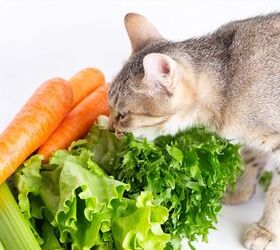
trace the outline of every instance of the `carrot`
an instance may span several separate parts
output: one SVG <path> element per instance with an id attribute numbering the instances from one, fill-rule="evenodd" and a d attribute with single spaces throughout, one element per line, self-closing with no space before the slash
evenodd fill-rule
<path id="1" fill-rule="evenodd" d="M 87 68 L 79 72 L 69 79 L 73 92 L 74 98 L 73 103 L 73 107 L 74 107 L 83 99 L 91 93 L 100 86 L 104 84 L 105 83 L 105 79 L 103 73 L 97 69 L 93 68 Z"/>
<path id="2" fill-rule="evenodd" d="M 44 144 L 39 148 L 38 153 L 44 156 L 45 159 L 48 159 L 49 157 L 55 150 L 67 148 L 72 142 L 86 135 L 92 125 L 99 115 L 109 115 L 108 100 L 108 84 L 103 84 L 105 85 L 101 86 L 95 91 L 79 103 L 69 114 L 58 128 L 54 132 Z"/>
<path id="3" fill-rule="evenodd" d="M 22 109 L 16 116 L 0 136 L 0 183 L 4 182 L 28 156 L 36 150 L 41 145 L 42 145 L 49 136 L 61 122 L 71 109 L 73 100 L 73 94 L 68 82 L 60 78 L 56 78 L 48 81 L 36 90 L 36 91 Z"/>

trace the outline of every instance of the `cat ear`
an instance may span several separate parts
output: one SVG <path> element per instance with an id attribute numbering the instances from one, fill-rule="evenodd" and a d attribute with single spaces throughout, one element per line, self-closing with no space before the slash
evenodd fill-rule
<path id="1" fill-rule="evenodd" d="M 146 82 L 150 84 L 153 84 L 153 87 L 164 87 L 170 95 L 174 92 L 176 86 L 177 70 L 177 63 L 170 57 L 166 55 L 157 53 L 152 53 L 147 55 L 146 55 L 143 60 L 144 72 L 145 76 L 144 77 Z"/>
<path id="2" fill-rule="evenodd" d="M 133 53 L 134 53 L 140 50 L 146 45 L 150 42 L 156 40 L 163 39 L 163 38 L 157 30 L 144 16 L 134 13 L 130 13 L 125 16 L 124 22 L 130 40 Z"/>

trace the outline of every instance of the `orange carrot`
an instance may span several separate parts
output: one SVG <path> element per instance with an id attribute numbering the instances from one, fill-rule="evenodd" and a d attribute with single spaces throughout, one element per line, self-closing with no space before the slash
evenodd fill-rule
<path id="1" fill-rule="evenodd" d="M 108 100 L 108 85 L 106 84 L 101 86 L 95 91 L 79 103 L 69 114 L 62 123 L 39 149 L 38 153 L 44 156 L 45 159 L 48 159 L 52 152 L 59 149 L 64 149 L 68 147 L 72 142 L 86 135 L 92 125 L 96 120 L 99 115 L 109 115 Z"/>
<path id="2" fill-rule="evenodd" d="M 61 122 L 71 109 L 73 100 L 73 94 L 68 82 L 60 78 L 56 78 L 48 81 L 40 87 L 37 90 L 0 136 L 0 183 L 4 182 L 28 156 L 35 151 L 38 147 L 44 143 L 49 136 Z"/>
<path id="3" fill-rule="evenodd" d="M 73 107 L 74 107 L 83 99 L 91 93 L 100 86 L 104 84 L 105 83 L 105 79 L 103 73 L 97 69 L 93 68 L 87 68 L 79 72 L 72 77 L 71 77 L 69 81 L 71 85 L 73 92 L 74 98 L 73 103 Z"/>

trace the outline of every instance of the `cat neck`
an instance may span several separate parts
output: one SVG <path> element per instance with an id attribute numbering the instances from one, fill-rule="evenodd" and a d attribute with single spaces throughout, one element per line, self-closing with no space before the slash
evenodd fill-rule
<path id="1" fill-rule="evenodd" d="M 224 121 L 223 117 L 225 100 L 227 99 L 225 90 L 228 86 L 230 82 L 229 71 L 228 69 L 229 65 L 229 58 L 228 49 L 223 41 L 212 35 L 201 37 L 201 38 L 187 40 L 182 42 L 174 43 L 173 48 L 177 51 L 175 56 L 180 63 L 182 70 L 186 75 L 184 85 L 188 87 L 188 92 L 191 87 L 195 95 L 195 99 L 194 106 L 191 113 L 192 120 L 192 124 L 206 126 L 218 132 L 223 125 Z"/>

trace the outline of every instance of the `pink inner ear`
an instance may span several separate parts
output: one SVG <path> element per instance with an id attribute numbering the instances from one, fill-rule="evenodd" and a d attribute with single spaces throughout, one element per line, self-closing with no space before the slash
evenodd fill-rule
<path id="1" fill-rule="evenodd" d="M 170 73 L 170 68 L 168 63 L 166 62 L 162 62 L 162 73 L 167 75 L 168 74 Z"/>
<path id="2" fill-rule="evenodd" d="M 158 81 L 163 80 L 167 80 L 165 79 L 171 77 L 172 71 L 172 67 L 171 62 L 168 57 L 161 54 L 151 53 L 144 58 L 144 63 L 143 61 L 145 74 L 149 79 L 153 79 Z"/>

